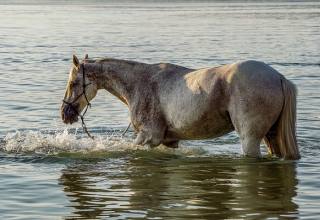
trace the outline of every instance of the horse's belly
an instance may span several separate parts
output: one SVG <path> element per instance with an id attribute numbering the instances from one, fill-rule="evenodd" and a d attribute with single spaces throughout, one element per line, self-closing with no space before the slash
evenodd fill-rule
<path id="1" fill-rule="evenodd" d="M 165 89 L 161 91 L 160 99 L 161 107 L 167 121 L 168 131 L 171 135 L 179 139 L 200 139 L 216 137 L 232 131 L 233 127 L 228 113 L 227 112 L 228 98 L 225 94 L 225 88 L 223 79 L 210 70 L 200 70 L 185 76 L 182 81 L 181 80 L 172 85 L 173 89 Z"/>
<path id="2" fill-rule="evenodd" d="M 228 114 L 221 114 L 212 114 L 205 114 L 198 119 L 193 121 L 192 123 L 185 121 L 181 121 L 175 124 L 177 126 L 169 126 L 168 130 L 168 134 L 171 138 L 184 139 L 201 139 L 212 138 L 220 136 L 235 130 Z"/>

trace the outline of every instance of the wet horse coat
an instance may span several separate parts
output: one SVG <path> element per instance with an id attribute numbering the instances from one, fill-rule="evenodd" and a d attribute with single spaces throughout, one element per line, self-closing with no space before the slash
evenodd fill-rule
<path id="1" fill-rule="evenodd" d="M 217 137 L 235 130 L 239 134 L 243 152 L 246 156 L 260 157 L 260 143 L 263 138 L 269 149 L 270 153 L 288 159 L 299 159 L 299 153 L 295 133 L 296 101 L 294 85 L 274 69 L 262 62 L 254 61 L 245 61 L 213 68 L 207 68 L 195 70 L 167 63 L 147 64 L 130 61 L 111 59 L 91 60 L 85 59 L 82 66 L 78 59 L 74 56 L 65 98 L 70 104 L 82 91 L 80 84 L 85 80 L 89 85 L 86 89 L 86 94 L 89 100 L 93 99 L 99 89 L 105 89 L 117 97 L 129 107 L 132 125 L 137 133 L 135 144 L 147 144 L 154 146 L 161 144 L 173 147 L 177 146 L 179 140 L 191 140 Z M 72 123 L 77 120 L 77 114 L 73 113 L 67 105 L 63 104 L 61 110 L 64 123 Z M 78 112 L 82 111 L 87 104 L 83 96 L 73 106 Z M 85 79 L 79 74 L 85 69 Z"/>

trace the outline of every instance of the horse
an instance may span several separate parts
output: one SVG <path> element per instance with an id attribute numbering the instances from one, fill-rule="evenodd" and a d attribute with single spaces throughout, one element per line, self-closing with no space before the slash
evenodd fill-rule
<path id="1" fill-rule="evenodd" d="M 263 62 L 250 60 L 233 63 L 210 68 L 192 69 L 169 63 L 162 63 L 150 64 L 113 58 L 89 59 L 87 55 L 81 62 L 74 54 L 66 90 L 61 109 L 61 116 L 64 123 L 71 124 L 77 121 L 82 111 L 86 111 L 89 103 L 96 95 L 98 90 L 104 89 L 114 95 L 129 108 L 131 123 L 136 133 L 134 144 L 154 147 L 162 144 L 168 147 L 177 148 L 180 140 L 195 140 L 213 138 L 235 131 L 239 135 L 242 148 L 242 152 L 245 156 L 257 158 L 261 157 L 260 143 L 263 139 L 270 155 L 291 160 L 299 159 L 300 155 L 296 138 L 296 86 L 273 68 Z"/>

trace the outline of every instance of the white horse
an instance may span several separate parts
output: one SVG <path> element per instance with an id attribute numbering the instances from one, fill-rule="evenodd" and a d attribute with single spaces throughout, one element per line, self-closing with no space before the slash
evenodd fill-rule
<path id="1" fill-rule="evenodd" d="M 177 147 L 179 140 L 201 139 L 218 137 L 234 130 L 239 134 L 242 146 L 243 154 L 252 157 L 261 157 L 260 144 L 264 138 L 270 154 L 287 159 L 300 159 L 296 138 L 296 93 L 295 86 L 277 71 L 263 62 L 253 61 L 244 61 L 212 68 L 206 68 L 195 70 L 167 63 L 148 64 L 108 58 L 97 60 L 89 60 L 87 56 L 81 64 L 77 57 L 73 55 L 73 64 L 70 73 L 61 113 L 64 123 L 72 123 L 78 120 L 79 115 L 96 95 L 99 89 L 105 89 L 120 99 L 130 109 L 131 122 L 137 134 L 135 144 L 155 146 L 163 144 L 169 147 Z"/>

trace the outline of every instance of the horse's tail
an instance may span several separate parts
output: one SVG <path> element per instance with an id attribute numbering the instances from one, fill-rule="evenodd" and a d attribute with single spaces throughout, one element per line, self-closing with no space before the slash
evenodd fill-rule
<path id="1" fill-rule="evenodd" d="M 283 108 L 277 121 L 272 127 L 264 139 L 271 153 L 276 155 L 285 159 L 289 159 L 293 160 L 301 158 L 300 157 L 299 149 L 298 149 L 296 137 L 296 94 L 297 92 L 294 84 L 287 80 L 283 77 L 281 77 L 281 81 L 284 100 Z"/>

